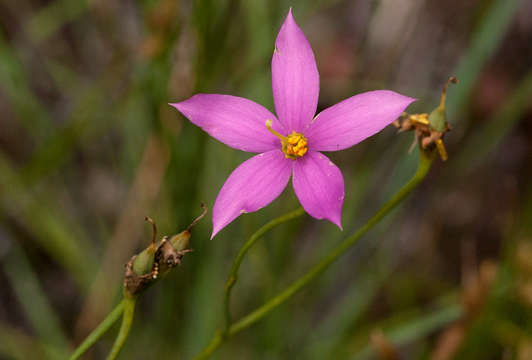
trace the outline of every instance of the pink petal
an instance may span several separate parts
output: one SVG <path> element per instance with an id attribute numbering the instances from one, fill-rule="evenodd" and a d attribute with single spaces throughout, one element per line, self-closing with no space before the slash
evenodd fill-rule
<path id="1" fill-rule="evenodd" d="M 220 191 L 216 199 L 213 209 L 213 230 L 211 239 L 223 228 L 243 213 L 252 212 L 261 209 L 278 197 L 286 186 L 291 174 L 291 166 L 292 160 L 286 159 L 281 150 L 273 150 L 255 156 L 244 162 L 232 172 Z"/>
<path id="2" fill-rule="evenodd" d="M 289 133 L 293 131 L 301 132 L 312 119 L 316 111 L 319 92 L 319 76 L 313 52 L 304 34 L 295 21 L 290 10 L 286 19 L 276 39 L 272 62 L 272 84 L 275 107 L 279 119 Z"/>
<path id="3" fill-rule="evenodd" d="M 348 148 L 375 134 L 399 117 L 409 104 L 417 100 L 388 90 L 377 90 L 356 95 L 326 109 L 317 115 L 305 133 L 311 150 L 318 151 L 334 151 Z"/>
<path id="4" fill-rule="evenodd" d="M 201 128 L 213 137 L 231 147 L 248 152 L 263 152 L 281 147 L 280 140 L 268 131 L 265 125 L 267 119 L 273 120 L 273 128 L 284 135 L 284 129 L 272 113 L 262 106 L 250 100 L 236 96 L 213 94 L 198 94 L 182 102 L 171 104 L 193 123 Z"/>
<path id="5" fill-rule="evenodd" d="M 344 198 L 344 181 L 340 170 L 325 156 L 318 152 L 309 151 L 305 156 L 293 162 L 293 178 L 292 180 L 295 192 L 300 202 L 307 213 L 317 219 L 328 219 L 342 230 L 341 221 L 341 215 Z"/>

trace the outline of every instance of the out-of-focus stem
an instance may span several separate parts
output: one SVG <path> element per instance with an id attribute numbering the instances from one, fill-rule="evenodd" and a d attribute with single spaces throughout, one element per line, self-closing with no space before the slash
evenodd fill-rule
<path id="1" fill-rule="evenodd" d="M 155 223 L 151 218 L 147 217 L 145 219 L 153 225 L 153 235 L 151 245 L 143 251 L 131 258 L 130 262 L 126 265 L 126 274 L 124 282 L 124 298 L 96 329 L 93 330 L 89 335 L 74 351 L 69 360 L 76 360 L 92 346 L 118 319 L 123 314 L 121 327 L 110 352 L 107 358 L 109 360 L 113 360 L 117 358 L 128 336 L 133 320 L 136 301 L 139 293 L 143 291 L 156 280 L 159 279 L 158 272 L 164 265 L 164 273 L 176 267 L 183 255 L 191 251 L 188 247 L 191 234 L 191 229 L 207 214 L 207 207 L 203 204 L 201 204 L 203 211 L 184 231 L 169 238 L 165 236 L 158 246 L 156 246 L 156 237 L 157 231 Z M 147 281 L 145 277 L 140 280 L 133 277 L 145 276 L 149 275 L 149 283 L 142 283 L 141 280 Z M 155 264 L 155 252 L 160 250 L 161 255 Z M 140 257 L 144 258 L 140 264 L 139 261 Z M 138 269 L 134 268 L 136 264 Z M 127 272 L 130 271 L 133 275 Z"/>
<path id="2" fill-rule="evenodd" d="M 261 319 L 274 309 L 289 299 L 295 294 L 318 277 L 331 265 L 337 260 L 367 232 L 377 224 L 409 194 L 424 179 L 430 168 L 434 158 L 434 153 L 428 153 L 424 151 L 420 151 L 420 158 L 417 170 L 413 177 L 364 225 L 351 236 L 347 238 L 332 250 L 328 255 L 315 265 L 305 274 L 276 296 L 231 326 L 224 333 L 217 333 L 204 350 L 196 356 L 196 359 L 206 359 L 230 337 L 245 329 Z"/>
<path id="3" fill-rule="evenodd" d="M 123 301 L 124 307 L 121 327 L 119 333 L 107 358 L 107 360 L 115 360 L 118 356 L 129 334 L 133 320 L 134 316 L 134 312 L 136 303 L 136 297 L 125 296 Z"/>
<path id="4" fill-rule="evenodd" d="M 303 208 L 298 209 L 288 213 L 270 221 L 255 232 L 244 244 L 240 249 L 233 263 L 230 274 L 226 283 L 225 289 L 224 304 L 226 325 L 225 329 L 226 333 L 229 329 L 231 323 L 230 304 L 232 289 L 238 279 L 238 271 L 243 260 L 248 251 L 255 243 L 259 239 L 268 232 L 277 226 L 281 224 L 296 218 L 304 214 L 305 212 Z"/>
<path id="5" fill-rule="evenodd" d="M 122 314 L 124 310 L 124 304 L 125 300 L 122 300 L 108 315 L 87 337 L 75 350 L 69 359 L 70 360 L 76 360 L 88 350 L 93 344 L 97 342 L 110 327 L 119 319 Z"/>

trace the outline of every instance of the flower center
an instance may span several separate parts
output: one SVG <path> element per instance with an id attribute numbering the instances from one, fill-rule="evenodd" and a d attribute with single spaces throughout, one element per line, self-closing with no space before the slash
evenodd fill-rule
<path id="1" fill-rule="evenodd" d="M 290 134 L 285 137 L 273 129 L 271 120 L 266 120 L 266 126 L 269 131 L 281 140 L 282 150 L 285 155 L 285 157 L 294 160 L 303 156 L 307 153 L 308 149 L 308 142 L 304 135 L 300 133 L 294 131 Z"/>

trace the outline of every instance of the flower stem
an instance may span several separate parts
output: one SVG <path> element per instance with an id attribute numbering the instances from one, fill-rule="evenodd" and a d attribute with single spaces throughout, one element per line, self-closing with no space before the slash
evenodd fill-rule
<path id="1" fill-rule="evenodd" d="M 75 350 L 73 354 L 70 356 L 69 360 L 76 360 L 88 350 L 93 344 L 97 342 L 110 327 L 119 319 L 122 314 L 124 310 L 124 300 L 122 300 L 112 311 L 87 337 Z"/>
<path id="2" fill-rule="evenodd" d="M 238 279 L 238 272 L 241 264 L 248 251 L 255 243 L 259 239 L 268 232 L 277 226 L 283 223 L 299 217 L 305 213 L 304 209 L 300 207 L 296 210 L 288 213 L 270 221 L 255 232 L 244 244 L 240 249 L 233 263 L 230 274 L 226 283 L 225 290 L 224 302 L 226 326 L 224 335 L 228 332 L 231 323 L 230 304 L 232 289 Z"/>
<path id="3" fill-rule="evenodd" d="M 124 307 L 124 311 L 122 320 L 122 324 L 116 339 L 110 352 L 106 360 L 115 360 L 118 356 L 129 334 L 130 329 L 133 321 L 136 301 L 136 297 L 125 296 L 123 301 Z"/>
<path id="4" fill-rule="evenodd" d="M 332 250 L 328 255 L 315 265 L 304 275 L 294 282 L 282 292 L 234 324 L 223 334 L 217 333 L 211 341 L 203 351 L 197 355 L 196 359 L 206 359 L 220 346 L 230 337 L 236 334 L 250 326 L 262 318 L 274 309 L 289 299 L 295 294 L 318 277 L 320 275 L 362 237 L 367 232 L 377 224 L 410 193 L 424 179 L 430 168 L 434 157 L 434 153 L 426 153 L 420 150 L 420 159 L 417 170 L 413 177 L 364 225 L 351 236 L 347 238 Z"/>
<path id="5" fill-rule="evenodd" d="M 191 229 L 205 216 L 207 209 L 205 205 L 201 204 L 203 210 L 202 214 L 198 217 L 182 232 L 171 237 L 164 237 L 157 247 L 155 242 L 157 230 L 155 223 L 151 218 L 147 217 L 145 219 L 153 225 L 153 234 L 152 241 L 149 247 L 133 257 L 131 259 L 126 266 L 126 270 L 123 293 L 123 299 L 104 320 L 74 351 L 69 360 L 76 360 L 92 346 L 118 319 L 123 314 L 121 327 L 110 352 L 107 358 L 109 360 L 113 360 L 117 358 L 128 336 L 133 321 L 136 302 L 139 293 L 147 289 L 152 283 L 160 278 L 159 274 L 161 269 L 160 265 L 164 266 L 164 274 L 179 264 L 179 260 L 187 253 L 191 251 L 188 247 L 191 235 Z M 160 252 L 162 255 L 158 257 L 157 263 L 155 263 L 155 252 L 166 246 L 165 250 Z M 144 259 L 140 263 L 138 259 L 143 257 Z M 146 282 L 146 274 L 148 274 L 148 282 Z M 140 278 L 139 274 L 144 277 Z"/>

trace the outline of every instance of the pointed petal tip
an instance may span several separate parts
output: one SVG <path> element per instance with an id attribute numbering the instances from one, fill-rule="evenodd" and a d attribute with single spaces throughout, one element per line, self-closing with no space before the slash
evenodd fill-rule
<path id="1" fill-rule="evenodd" d="M 255 156 L 247 160 L 234 170 L 225 182 L 217 196 L 212 212 L 212 221 L 213 227 L 211 239 L 215 237 L 217 233 L 243 214 L 254 212 L 268 205 L 281 194 L 290 179 L 291 171 L 291 160 L 286 159 L 281 150 L 276 149 Z"/>
<path id="2" fill-rule="evenodd" d="M 181 102 L 177 102 L 179 103 L 168 103 L 168 105 L 172 106 L 172 107 L 181 112 L 182 112 L 182 106 L 183 108 L 182 104 L 184 103 Z"/>
<path id="3" fill-rule="evenodd" d="M 405 98 L 406 103 L 407 101 L 409 105 L 414 102 L 418 101 L 419 99 L 411 97 L 405 96 L 406 100 Z"/>
<path id="4" fill-rule="evenodd" d="M 289 7 L 289 12 L 288 10 L 287 18 L 289 17 L 293 19 L 292 7 Z"/>
<path id="5" fill-rule="evenodd" d="M 343 231 L 342 220 L 341 208 L 340 206 L 340 211 L 339 213 L 335 213 L 329 214 L 323 218 L 326 220 L 337 226 L 341 231 Z"/>
<path id="6" fill-rule="evenodd" d="M 331 222 L 337 226 L 341 231 L 343 231 L 343 227 L 341 223 L 341 219 L 339 219 L 336 221 L 331 220 Z"/>
<path id="7" fill-rule="evenodd" d="M 276 37 L 272 60 L 272 86 L 275 109 L 279 120 L 287 129 L 302 132 L 316 113 L 319 91 L 319 75 L 314 54 L 311 46 L 302 30 L 294 19 L 291 7 Z"/>
<path id="8" fill-rule="evenodd" d="M 337 151 L 351 147 L 382 130 L 396 119 L 417 99 L 389 90 L 374 90 L 355 95 L 336 104 L 324 110 L 317 115 L 305 134 L 311 145 L 311 149 L 315 151 Z"/>
<path id="9" fill-rule="evenodd" d="M 281 30 L 285 29 L 290 29 L 290 31 L 294 31 L 294 26 L 297 27 L 297 30 L 302 31 L 299 27 L 299 26 L 295 20 L 294 15 L 293 17 L 292 7 L 290 7 L 286 17 L 285 18 L 281 27 Z M 277 46 L 277 40 L 279 40 L 279 34 L 282 32 L 280 31 L 276 39 L 275 45 L 276 44 Z"/>
<path id="10" fill-rule="evenodd" d="M 213 240 L 216 235 L 222 230 L 224 226 L 220 226 L 220 224 L 215 222 L 215 218 L 213 216 L 212 221 L 212 232 L 210 238 L 210 240 Z"/>
<path id="11" fill-rule="evenodd" d="M 293 9 L 294 8 L 290 7 L 286 17 L 283 23 L 283 26 L 287 26 L 287 25 L 291 28 L 294 26 L 296 26 L 298 30 L 302 32 L 293 15 Z"/>
<path id="12" fill-rule="evenodd" d="M 281 147 L 279 140 L 265 128 L 265 119 L 273 119 L 273 128 L 277 131 L 283 131 L 282 126 L 271 112 L 259 104 L 251 100 L 235 96 L 220 94 L 208 94 L 200 93 L 182 101 L 170 104 L 192 123 L 200 128 L 219 141 L 233 148 L 249 152 L 264 152 Z"/>
<path id="13" fill-rule="evenodd" d="M 411 104 L 414 102 L 418 101 L 418 99 L 404 95 L 401 94 L 396 92 L 393 92 L 394 95 L 398 97 L 396 98 L 401 102 L 403 102 L 403 105 L 405 109 Z"/>
<path id="14" fill-rule="evenodd" d="M 341 218 L 341 214 L 338 215 L 334 214 L 330 214 L 322 217 L 317 217 L 318 220 L 324 220 L 328 221 L 336 226 L 341 230 L 339 231 L 343 231 L 342 221 Z"/>
<path id="15" fill-rule="evenodd" d="M 294 190 L 302 206 L 309 215 L 317 219 L 325 219 L 342 229 L 342 211 L 345 194 L 343 177 L 339 168 L 335 165 L 324 155 L 320 153 L 310 151 L 303 159 L 293 163 L 293 176 L 292 178 Z"/>
<path id="16" fill-rule="evenodd" d="M 210 240 L 213 240 L 216 235 L 226 226 L 217 222 L 216 221 L 216 220 L 213 216 L 212 221 L 212 232 L 210 238 Z"/>
<path id="17" fill-rule="evenodd" d="M 392 102 L 395 100 L 396 101 L 403 102 L 406 104 L 410 104 L 418 100 L 419 99 L 415 98 L 405 95 L 402 94 L 392 90 L 376 90 L 367 92 L 368 93 L 379 94 L 382 98 Z"/>
<path id="18" fill-rule="evenodd" d="M 343 231 L 342 221 L 341 216 L 341 214 L 338 215 L 334 214 L 321 217 L 316 217 L 312 215 L 308 214 L 313 217 L 314 217 L 319 220 L 325 220 L 337 226 L 340 230 L 341 231 Z"/>

